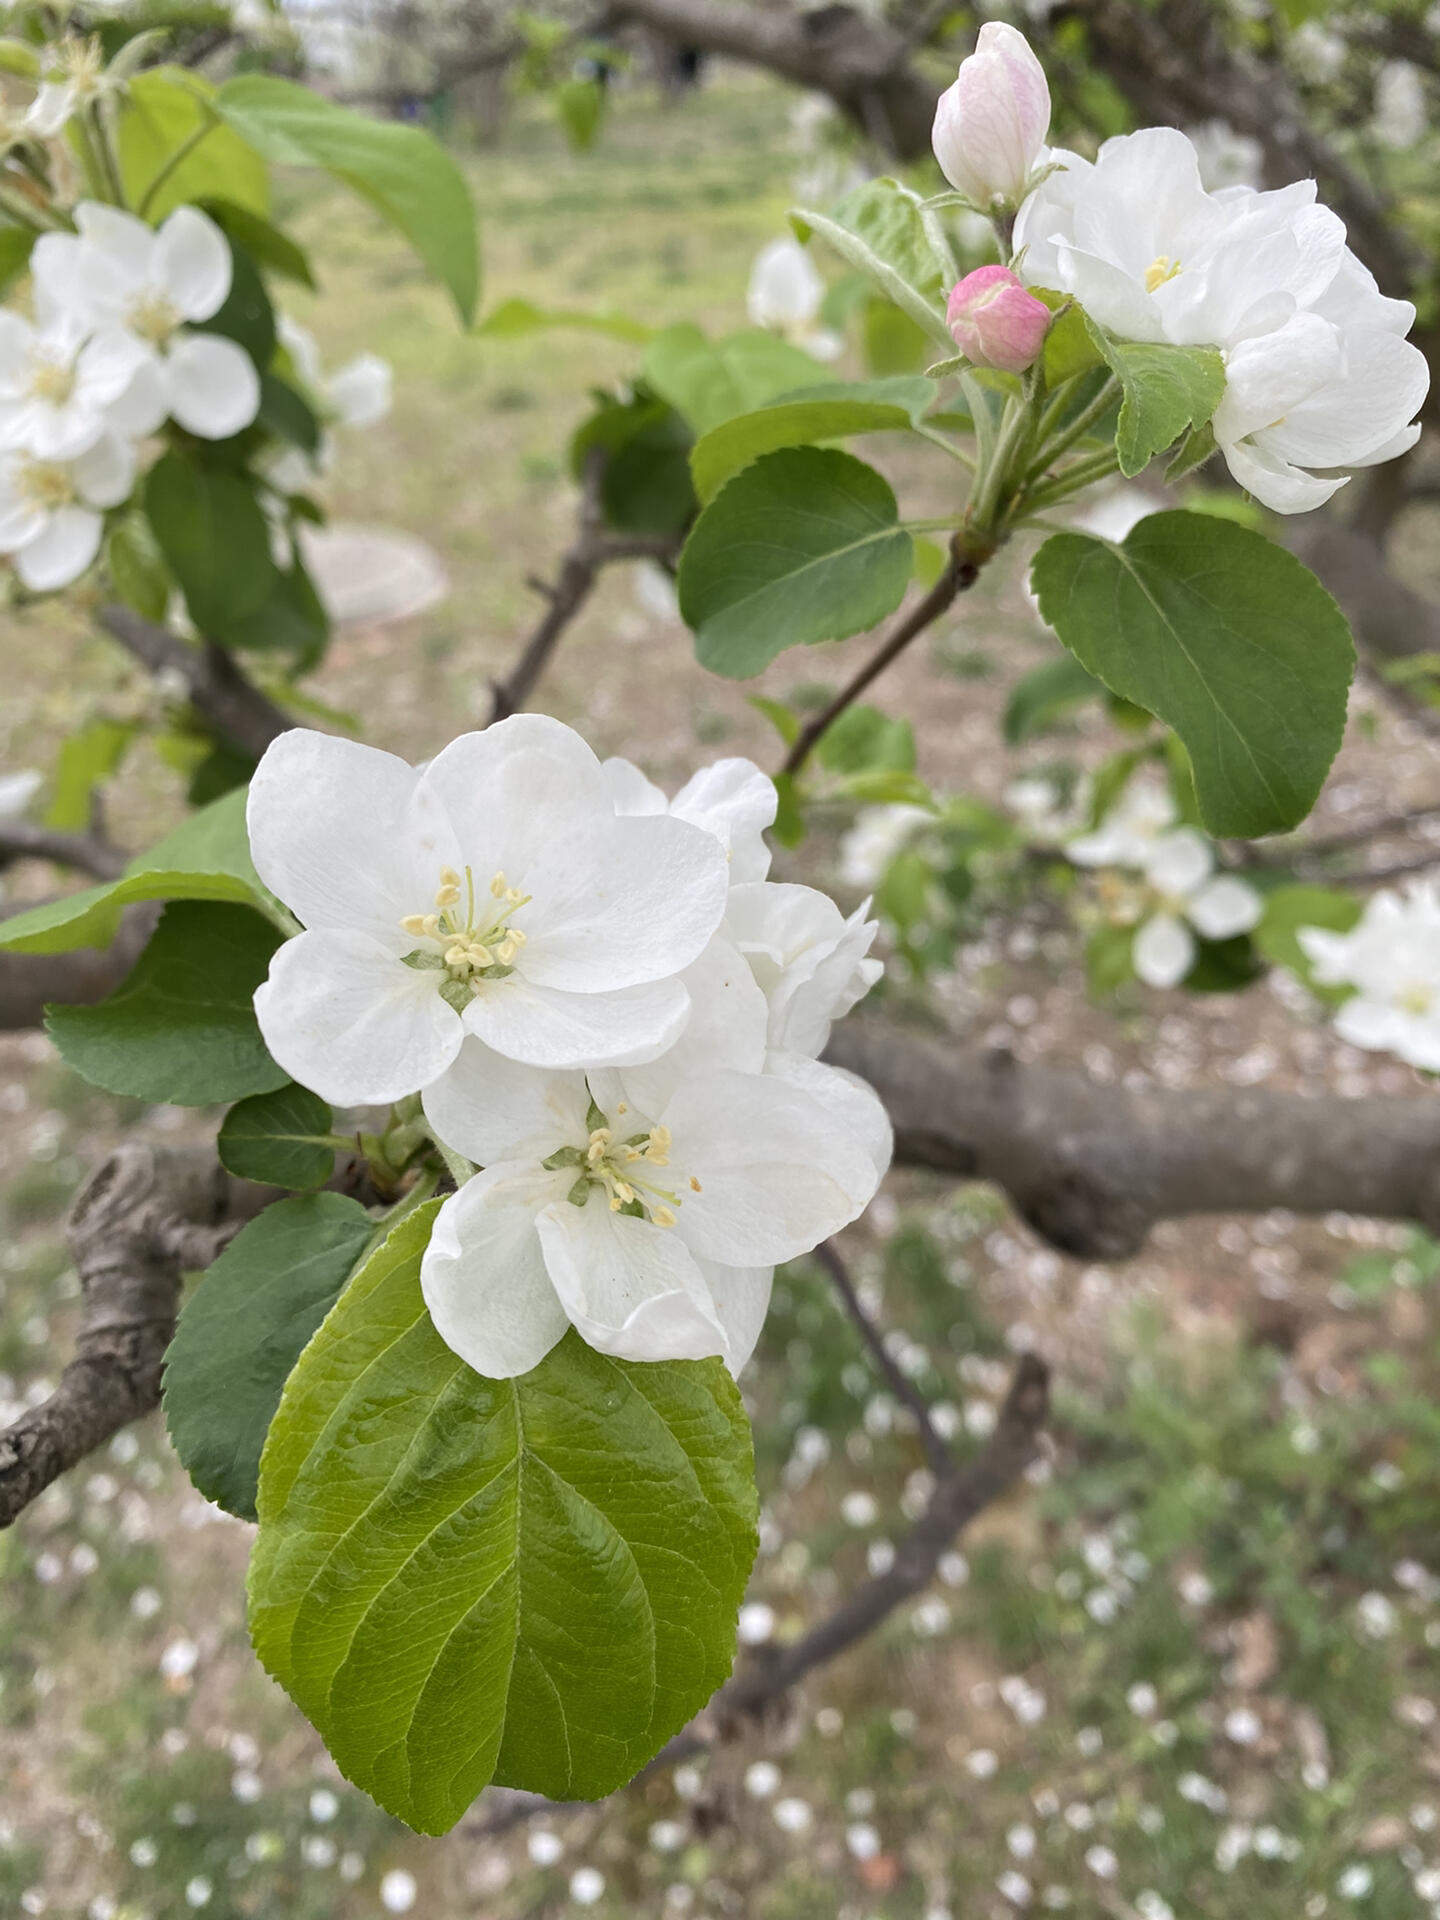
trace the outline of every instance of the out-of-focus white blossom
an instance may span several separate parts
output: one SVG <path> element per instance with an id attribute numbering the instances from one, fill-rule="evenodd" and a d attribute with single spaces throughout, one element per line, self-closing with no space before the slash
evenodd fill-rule
<path id="1" fill-rule="evenodd" d="M 1317 982 L 1327 986 L 1350 986 L 1356 990 L 1337 1009 L 1333 1022 L 1341 1037 L 1357 1047 L 1391 1052 L 1419 1068 L 1440 1072 L 1440 888 L 1434 881 L 1412 881 L 1403 892 L 1383 890 L 1371 897 L 1358 924 L 1348 934 L 1315 927 L 1301 928 L 1297 936 Z"/>
<path id="2" fill-rule="evenodd" d="M 779 334 L 823 361 L 835 360 L 843 350 L 843 338 L 833 331 L 816 325 L 827 289 L 807 250 L 794 238 L 775 239 L 760 250 L 753 263 L 747 294 L 747 311 L 753 324 Z"/>
<path id="3" fill-rule="evenodd" d="M 104 510 L 119 505 L 128 497 L 134 482 L 135 464 L 132 447 L 108 430 L 76 458 L 43 460 L 19 450 L 0 451 L 0 553 L 12 555 L 20 580 L 33 591 L 47 591 L 69 584 L 87 570 L 100 548 Z"/>
<path id="4" fill-rule="evenodd" d="M 1378 143 L 1394 151 L 1407 151 L 1422 141 L 1427 129 L 1427 106 L 1424 77 L 1419 69 L 1409 61 L 1395 60 L 1384 63 L 1377 73 L 1371 131 Z"/>

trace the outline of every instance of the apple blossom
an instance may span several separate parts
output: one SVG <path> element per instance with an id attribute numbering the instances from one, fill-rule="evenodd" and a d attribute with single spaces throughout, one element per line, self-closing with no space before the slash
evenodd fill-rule
<path id="1" fill-rule="evenodd" d="M 277 315 L 277 336 L 288 353 L 296 376 L 311 396 L 323 420 L 343 428 L 363 428 L 377 423 L 390 411 L 394 381 L 390 364 L 378 355 L 362 352 L 330 375 L 325 372 L 315 337 L 286 314 Z M 335 440 L 328 427 L 323 425 L 317 448 L 308 453 L 295 446 L 276 447 L 263 462 L 267 480 L 280 493 L 300 494 L 310 490 L 335 462 Z"/>
<path id="2" fill-rule="evenodd" d="M 68 314 L 58 314 L 47 326 L 36 328 L 10 309 L 0 309 L 0 447 L 21 450 L 43 460 L 67 460 L 93 446 L 106 429 L 108 411 L 125 393 L 146 355 L 143 346 L 123 330 L 112 327 L 94 334 Z"/>
<path id="3" fill-rule="evenodd" d="M 1181 827 L 1155 840 L 1142 873 L 1151 895 L 1132 947 L 1132 962 L 1137 977 L 1151 987 L 1163 989 L 1177 985 L 1190 971 L 1196 959 L 1195 933 L 1217 942 L 1249 931 L 1259 922 L 1264 907 L 1255 888 L 1234 875 L 1214 873 L 1214 856 L 1208 841 L 1194 829 Z"/>
<path id="4" fill-rule="evenodd" d="M 825 295 L 825 284 L 804 247 L 796 239 L 785 237 L 769 242 L 755 257 L 747 291 L 747 311 L 753 324 L 779 334 L 810 352 L 815 358 L 828 361 L 837 357 L 844 346 L 840 335 L 816 325 Z"/>
<path id="5" fill-rule="evenodd" d="M 717 1065 L 676 1080 L 662 1106 L 638 1105 L 626 1071 L 539 1073 L 495 1056 L 471 1038 L 445 1080 L 425 1095 L 426 1113 L 442 1139 L 486 1167 L 441 1208 L 421 1269 L 422 1291 L 441 1337 L 476 1370 L 493 1378 L 528 1372 L 572 1325 L 596 1349 L 635 1361 L 719 1356 L 737 1373 L 753 1348 L 766 1312 L 774 1264 L 807 1251 L 863 1211 L 884 1172 L 873 1147 L 850 1120 L 857 1083 L 848 1081 L 833 1105 L 816 1084 Z M 829 1078 L 833 1071 L 811 1062 L 811 1073 Z"/>
<path id="6" fill-rule="evenodd" d="M 1049 307 L 1026 291 L 1019 279 L 1008 267 L 987 264 L 972 271 L 954 286 L 948 298 L 946 320 L 953 338 L 963 354 L 976 366 L 1011 372 L 1025 371 L 1039 356 L 1052 318 Z"/>
<path id="7" fill-rule="evenodd" d="M 1023 35 L 1007 24 L 988 21 L 980 30 L 974 52 L 961 63 L 956 80 L 938 102 L 932 136 L 934 152 L 947 181 L 983 212 L 996 203 L 1012 208 L 1023 198 L 1044 146 L 1050 119 L 1050 96 L 1044 71 Z"/>
<path id="8" fill-rule="evenodd" d="M 879 885 L 891 863 L 923 826 L 934 823 L 935 816 L 930 809 L 908 803 L 893 803 L 860 809 L 853 825 L 842 837 L 839 849 L 840 874 L 846 885 L 869 890 Z"/>
<path id="9" fill-rule="evenodd" d="M 847 1013 L 883 974 L 883 962 L 867 957 L 879 926 L 868 917 L 868 899 L 847 919 L 826 895 L 806 886 L 762 882 L 732 887 L 726 909 L 725 934 L 746 958 L 769 1006 L 769 1048 L 774 1052 L 815 1058 L 825 1049 L 832 1022 Z"/>
<path id="10" fill-rule="evenodd" d="M 39 86 L 28 111 L 28 128 L 42 138 L 54 138 L 76 112 L 92 105 L 117 84 L 105 71 L 103 46 L 99 35 L 85 36 L 67 33 L 48 50 Z"/>
<path id="11" fill-rule="evenodd" d="M 1392 1052 L 1416 1067 L 1440 1073 L 1440 888 L 1434 881 L 1414 881 L 1402 892 L 1383 890 L 1371 897 L 1358 924 L 1347 934 L 1312 926 L 1298 929 L 1298 940 L 1311 965 L 1313 977 L 1322 986 L 1352 986 L 1356 991 L 1338 1007 L 1333 1021 L 1338 1034 L 1356 1047 Z"/>
<path id="12" fill-rule="evenodd" d="M 679 1036 L 690 1007 L 679 973 L 702 954 L 725 912 L 728 877 L 723 849 L 714 836 L 677 818 L 618 816 L 601 765 L 576 733 L 548 717 L 521 715 L 455 740 L 423 769 L 356 743 L 297 728 L 271 744 L 251 784 L 247 817 L 258 874 L 306 928 L 277 951 L 255 1004 L 262 1031 L 277 1061 L 306 1085 L 340 1105 L 393 1100 L 432 1084 L 455 1058 L 468 1032 L 501 1054 L 544 1067 L 594 1066 L 654 1058 Z"/>
<path id="13" fill-rule="evenodd" d="M 111 424 L 133 437 L 155 431 L 167 416 L 202 439 L 228 439 L 255 419 L 260 397 L 259 376 L 248 354 L 235 342 L 218 334 L 186 331 L 186 324 L 211 319 L 225 302 L 231 288 L 232 262 L 228 243 L 217 225 L 194 206 L 181 206 L 154 232 L 136 216 L 97 202 L 84 202 L 75 208 L 76 234 L 46 233 L 36 243 L 31 260 L 41 315 L 63 313 L 95 330 L 123 328 L 142 348 L 139 366 L 123 397 L 110 408 Z"/>
<path id="14" fill-rule="evenodd" d="M 21 818 L 44 783 L 44 776 L 38 769 L 20 769 L 10 773 L 0 773 L 0 820 Z"/>
<path id="15" fill-rule="evenodd" d="M 1178 812 L 1167 784 L 1141 771 L 1133 775 L 1095 827 L 1068 840 L 1064 852 L 1073 863 L 1087 867 L 1144 867 L 1157 840 L 1177 824 Z"/>
<path id="16" fill-rule="evenodd" d="M 731 884 L 765 880 L 772 859 L 763 832 L 774 823 L 778 800 L 773 782 L 755 763 L 739 758 L 725 758 L 696 773 L 671 800 L 632 763 L 617 756 L 605 761 L 602 767 L 617 815 L 628 816 L 667 814 L 705 830 L 719 839 L 727 854 Z"/>
<path id="17" fill-rule="evenodd" d="M 1104 142 L 1094 164 L 1061 149 L 1051 155 L 1057 167 L 1024 203 L 1015 227 L 1018 268 L 1026 284 L 1071 293 L 1097 322 L 1122 339 L 1217 348 L 1225 360 L 1227 388 L 1211 425 L 1238 482 L 1276 512 L 1303 512 L 1327 499 L 1354 469 L 1392 458 L 1414 443 L 1420 429 L 1410 424 L 1429 386 L 1425 357 L 1403 337 L 1415 319 L 1412 306 L 1380 296 L 1373 279 L 1346 247 L 1343 222 L 1316 201 L 1313 180 L 1265 193 L 1242 186 L 1206 193 L 1193 144 L 1173 128 L 1152 128 Z"/>
<path id="18" fill-rule="evenodd" d="M 121 504 L 131 493 L 135 472 L 134 453 L 128 444 L 107 431 L 82 453 L 66 460 L 42 460 L 30 453 L 11 449 L 0 451 L 0 553 L 12 555 L 20 580 L 34 592 L 62 587 L 80 576 L 96 557 L 103 532 L 103 510 Z"/>

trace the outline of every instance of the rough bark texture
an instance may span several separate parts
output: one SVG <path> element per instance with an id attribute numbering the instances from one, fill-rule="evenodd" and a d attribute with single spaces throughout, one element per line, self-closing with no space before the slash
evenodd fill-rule
<path id="1" fill-rule="evenodd" d="M 872 1019 L 852 1021 L 834 1033 L 827 1058 L 872 1082 L 895 1125 L 898 1161 L 999 1184 L 1028 1222 L 1057 1248 L 1105 1261 L 1133 1255 L 1156 1222 L 1170 1216 L 1283 1209 L 1311 1215 L 1334 1211 L 1411 1220 L 1440 1231 L 1440 1102 L 1427 1098 L 1312 1098 L 1260 1089 L 1133 1090 L 1095 1083 L 1078 1073 L 1019 1064 L 1002 1051 L 978 1052 L 904 1033 Z"/>

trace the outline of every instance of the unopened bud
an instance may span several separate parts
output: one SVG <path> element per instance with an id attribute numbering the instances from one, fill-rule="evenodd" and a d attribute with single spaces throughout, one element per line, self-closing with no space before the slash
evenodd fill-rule
<path id="1" fill-rule="evenodd" d="M 940 168 L 952 186 L 985 212 L 996 202 L 1013 210 L 1023 199 L 1050 126 L 1050 97 L 1044 71 L 1022 33 L 1005 23 L 989 22 L 980 29 L 975 52 L 961 64 L 956 81 L 939 99 L 931 139 Z"/>
<path id="2" fill-rule="evenodd" d="M 976 366 L 1018 373 L 1030 367 L 1039 356 L 1052 316 L 1045 304 L 1026 290 L 1011 269 L 998 265 L 984 265 L 965 276 L 951 291 L 947 307 L 947 325 L 961 352 Z"/>

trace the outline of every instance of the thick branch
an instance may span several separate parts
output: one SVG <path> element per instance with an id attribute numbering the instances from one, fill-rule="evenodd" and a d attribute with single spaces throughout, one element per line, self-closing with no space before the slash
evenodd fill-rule
<path id="1" fill-rule="evenodd" d="M 1073 1072 L 1020 1064 L 1006 1053 L 969 1051 L 871 1019 L 850 1021 L 835 1031 L 826 1058 L 867 1078 L 884 1101 L 895 1127 L 898 1161 L 999 1184 L 1031 1226 L 1063 1251 L 1100 1260 L 1134 1255 L 1159 1219 L 1204 1213 L 1261 1212 L 1277 1207 L 1315 1216 L 1335 1211 L 1415 1221 L 1432 1231 L 1440 1230 L 1440 1102 L 1431 1098 L 1312 1098 L 1260 1089 L 1131 1089 L 1099 1084 Z"/>
<path id="2" fill-rule="evenodd" d="M 554 585 L 540 587 L 548 605 L 507 678 L 493 683 L 490 723 L 523 709 L 564 633 L 585 605 L 604 567 L 614 562 L 637 559 L 671 560 L 679 553 L 680 537 L 663 534 L 622 534 L 606 531 L 601 502 L 605 457 L 602 449 L 591 450 L 583 472 L 576 538 L 564 556 Z"/>
<path id="3" fill-rule="evenodd" d="M 0 820 L 0 867 L 21 858 L 43 859 L 72 867 L 100 881 L 115 879 L 124 870 L 128 856 L 99 834 L 66 832 L 23 820 Z"/>
<path id="4" fill-rule="evenodd" d="M 162 1360 L 173 1331 L 182 1271 L 207 1266 L 264 1191 L 230 1179 L 209 1149 L 167 1150 L 132 1142 L 117 1149 L 84 1187 L 71 1210 L 67 1234 L 82 1288 L 81 1319 L 74 1353 L 52 1395 L 0 1434 L 0 1526 L 7 1526 L 52 1482 L 119 1429 L 158 1405 Z"/>
<path id="5" fill-rule="evenodd" d="M 103 608 L 98 617 L 101 625 L 152 673 L 179 677 L 192 704 L 232 746 L 257 760 L 276 737 L 293 726 L 293 720 L 245 677 L 231 655 L 210 640 L 194 646 L 162 627 L 149 622 L 125 606 L 113 605 Z"/>
<path id="6" fill-rule="evenodd" d="M 41 1026 L 46 1004 L 92 1004 L 108 997 L 129 974 L 154 929 L 161 910 L 159 903 L 141 903 L 126 909 L 115 939 L 107 949 L 81 948 L 58 954 L 0 953 L 0 1031 L 14 1031 Z"/>

